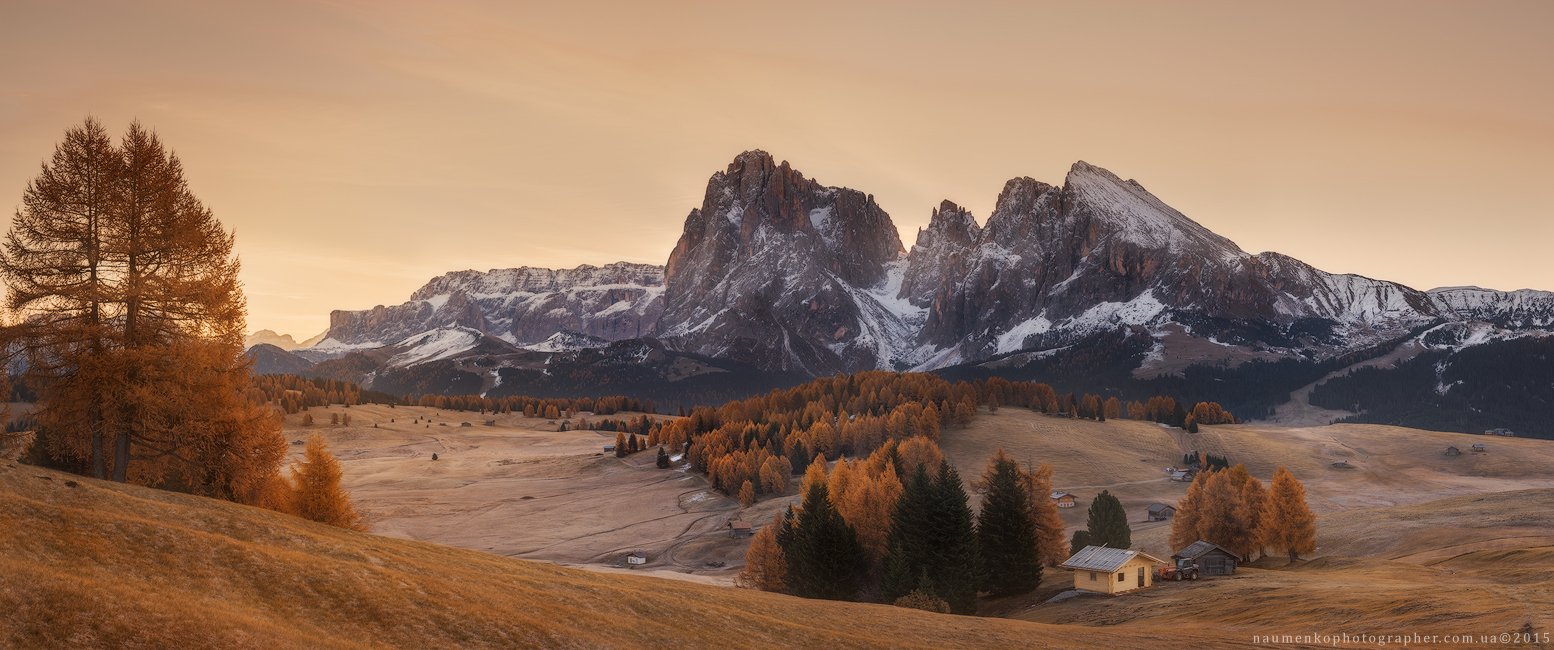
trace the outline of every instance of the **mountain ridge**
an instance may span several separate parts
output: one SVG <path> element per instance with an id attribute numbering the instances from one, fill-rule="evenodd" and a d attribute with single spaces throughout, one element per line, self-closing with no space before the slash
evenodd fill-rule
<path id="1" fill-rule="evenodd" d="M 751 149 L 709 178 L 702 202 L 685 217 L 679 239 L 663 265 L 621 263 L 565 269 L 517 268 L 451 272 L 432 279 L 401 305 L 332 313 L 327 339 L 295 353 L 315 362 L 390 346 L 445 328 L 462 328 L 532 352 L 559 354 L 635 339 L 660 340 L 665 349 L 731 362 L 775 376 L 813 376 L 873 369 L 931 371 L 996 361 L 1000 373 L 1034 357 L 1014 353 L 1074 354 L 1127 341 L 1128 354 L 1105 363 L 1128 363 L 1135 378 L 1282 359 L 1328 365 L 1407 339 L 1442 323 L 1484 321 L 1494 326 L 1474 342 L 1554 328 L 1554 293 L 1532 290 L 1505 292 L 1469 287 L 1443 287 L 1424 292 L 1393 281 L 1325 271 L 1278 251 L 1250 253 L 1168 205 L 1137 182 L 1081 160 L 1072 165 L 1059 186 L 1021 175 L 1006 181 L 985 222 L 951 200 L 939 203 L 908 249 L 889 215 L 866 192 L 822 184 L 763 151 Z M 452 361 L 478 354 L 492 363 L 517 352 L 478 347 L 474 336 L 466 349 L 438 353 Z"/>

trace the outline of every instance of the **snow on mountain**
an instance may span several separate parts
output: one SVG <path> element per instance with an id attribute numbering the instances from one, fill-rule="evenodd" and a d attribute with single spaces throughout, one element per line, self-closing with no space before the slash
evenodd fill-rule
<path id="1" fill-rule="evenodd" d="M 620 262 L 599 267 L 586 265 L 570 269 L 521 268 L 454 272 L 437 277 L 413 293 L 409 302 L 393 306 L 378 306 L 366 311 L 333 311 L 328 336 L 313 347 L 314 355 L 386 346 L 412 336 L 445 327 L 461 327 L 484 333 L 518 345 L 539 344 L 560 331 L 572 331 L 606 340 L 619 340 L 648 334 L 662 309 L 663 267 Z"/>
<path id="2" fill-rule="evenodd" d="M 891 308 L 876 300 L 871 289 L 889 281 L 887 268 L 903 250 L 895 227 L 871 197 L 852 189 L 823 186 L 762 151 L 747 151 L 709 179 L 702 206 L 691 211 L 665 269 L 665 309 L 657 326 L 658 335 L 677 349 L 749 363 L 765 369 L 820 374 L 880 367 L 908 335 Z"/>
<path id="3" fill-rule="evenodd" d="M 1143 248 L 1188 254 L 1211 255 L 1219 262 L 1233 265 L 1246 256 L 1235 243 L 1209 230 L 1167 205 L 1134 180 L 1123 180 L 1109 171 L 1082 161 L 1074 163 L 1065 179 L 1064 192 L 1066 199 L 1076 206 L 1075 211 L 1080 217 L 1106 223 L 1108 236 L 1126 241 Z"/>
<path id="4" fill-rule="evenodd" d="M 610 343 L 608 340 L 570 331 L 559 331 L 539 343 L 521 346 L 525 349 L 540 352 L 563 352 L 604 347 Z"/>
<path id="5" fill-rule="evenodd" d="M 906 252 L 892 220 L 868 194 L 844 187 L 825 186 L 761 151 L 746 151 L 709 179 L 701 205 L 691 210 L 665 266 L 621 263 L 565 269 L 522 268 L 453 272 L 434 278 L 401 305 L 332 313 L 327 338 L 298 353 L 314 360 L 377 347 L 392 347 L 392 364 L 411 365 L 485 349 L 586 355 L 613 342 L 659 339 L 666 350 L 728 360 L 769 372 L 815 375 L 871 369 L 934 369 L 1001 356 L 1007 364 L 1040 357 L 1015 352 L 1066 349 L 1090 337 L 1121 331 L 1151 340 L 1145 365 L 1171 372 L 1189 363 L 1237 363 L 1249 359 L 1337 357 L 1440 324 L 1479 321 L 1489 325 L 1458 336 L 1442 328 L 1436 336 L 1460 343 L 1495 340 L 1503 331 L 1554 327 L 1554 293 L 1454 287 L 1422 292 L 1394 282 L 1319 270 L 1295 258 L 1271 252 L 1253 255 L 1177 211 L 1137 183 L 1080 160 L 1057 186 L 1023 176 L 1007 181 L 984 225 L 960 205 L 944 200 Z"/>
<path id="6" fill-rule="evenodd" d="M 459 327 L 445 327 L 418 334 L 398 342 L 395 346 L 399 351 L 387 360 L 386 366 L 393 368 L 406 367 L 431 361 L 445 359 L 474 348 L 480 343 L 483 333 L 474 329 Z"/>
<path id="7" fill-rule="evenodd" d="M 1463 318 L 1490 322 L 1502 327 L 1517 328 L 1545 328 L 1554 326 L 1554 292 L 1525 289 L 1510 291 L 1499 291 L 1474 287 L 1444 287 L 1430 290 L 1428 294 L 1441 308 Z"/>

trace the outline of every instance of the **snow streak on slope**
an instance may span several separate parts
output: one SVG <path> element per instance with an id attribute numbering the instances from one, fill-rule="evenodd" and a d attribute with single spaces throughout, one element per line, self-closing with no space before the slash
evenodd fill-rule
<path id="1" fill-rule="evenodd" d="M 482 333 L 473 329 L 457 327 L 449 327 L 430 331 L 410 337 L 396 344 L 402 350 L 387 361 L 388 367 L 404 367 L 448 358 L 474 348 L 480 341 Z"/>

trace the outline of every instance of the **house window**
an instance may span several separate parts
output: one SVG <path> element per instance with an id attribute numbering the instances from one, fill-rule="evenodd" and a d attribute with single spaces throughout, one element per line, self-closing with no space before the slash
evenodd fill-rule
<path id="1" fill-rule="evenodd" d="M 1093 571 L 1089 572 L 1089 577 L 1092 582 L 1096 581 L 1097 579 L 1097 573 Z"/>
<path id="2" fill-rule="evenodd" d="M 1117 582 L 1121 582 L 1125 581 L 1126 573 L 1124 572 L 1119 572 L 1117 575 Z"/>

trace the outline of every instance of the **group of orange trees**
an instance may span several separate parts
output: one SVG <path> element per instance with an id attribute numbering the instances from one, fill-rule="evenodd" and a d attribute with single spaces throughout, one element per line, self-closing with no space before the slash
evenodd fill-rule
<path id="1" fill-rule="evenodd" d="M 321 444 L 309 445 L 305 459 L 289 477 L 281 470 L 288 448 L 264 381 L 254 381 L 242 347 L 246 307 L 232 235 L 188 186 L 182 162 L 155 132 L 135 122 L 117 142 L 99 122 L 90 118 L 70 129 L 25 189 L 0 251 L 0 283 L 6 287 L 6 327 L 0 328 L 0 347 L 7 367 L 20 356 L 26 360 L 25 383 L 37 396 L 29 461 L 102 479 L 146 485 L 335 519 L 332 523 L 355 525 L 338 489 L 338 472 Z M 343 397 L 275 385 L 274 390 L 299 392 L 278 396 L 283 409 Z"/>
<path id="2" fill-rule="evenodd" d="M 1078 418 L 1106 419 L 1107 404 L 1121 417 L 1122 402 L 1114 397 L 1105 401 L 1094 395 L 1060 395 L 1045 383 L 1009 381 L 1001 378 L 952 383 L 934 374 L 877 371 L 833 376 L 714 407 L 698 407 L 676 419 L 653 419 L 643 416 L 619 420 L 583 421 L 579 428 L 629 432 L 647 436 L 647 445 L 685 451 L 693 469 L 705 472 L 714 487 L 732 496 L 748 490 L 757 496 L 784 493 L 790 476 L 802 474 L 814 458 L 865 457 L 889 445 L 899 454 L 914 456 L 937 454 L 936 443 L 943 431 L 970 425 L 982 405 L 994 411 L 1001 405 Z M 1154 397 L 1144 403 L 1129 404 L 1128 415 L 1159 422 L 1233 423 L 1233 417 L 1213 402 L 1197 403 L 1187 412 L 1171 397 Z"/>
<path id="3" fill-rule="evenodd" d="M 918 437 L 922 444 L 906 453 L 892 439 L 865 458 L 828 463 L 818 455 L 805 471 L 799 506 L 789 508 L 754 537 L 737 581 L 743 586 L 813 598 L 883 602 L 942 612 L 973 613 L 978 593 L 1001 595 L 1030 592 L 1039 585 L 1043 565 L 1056 565 L 1069 555 L 1062 522 L 1051 499 L 1051 471 L 1048 466 L 1022 467 L 1000 450 L 972 486 L 984 495 L 980 512 L 974 513 L 960 476 L 929 439 Z"/>
<path id="4" fill-rule="evenodd" d="M 1207 540 L 1248 560 L 1265 549 L 1287 554 L 1291 561 L 1297 560 L 1300 554 L 1312 552 L 1316 545 L 1315 519 L 1306 502 L 1304 486 L 1284 467 L 1277 468 L 1270 485 L 1266 487 L 1243 466 L 1238 464 L 1228 469 L 1199 472 L 1177 507 L 1170 536 L 1171 548 L 1182 548 L 1198 540 Z"/>

